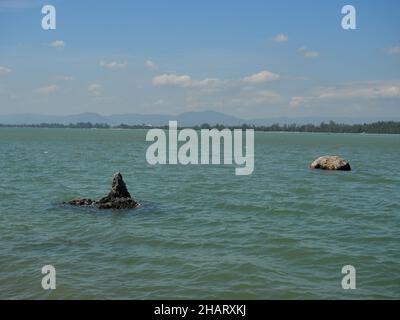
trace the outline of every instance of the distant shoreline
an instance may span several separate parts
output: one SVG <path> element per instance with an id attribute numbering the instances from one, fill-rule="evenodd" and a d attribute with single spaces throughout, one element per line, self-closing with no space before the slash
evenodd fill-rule
<path id="1" fill-rule="evenodd" d="M 226 128 L 231 130 L 236 129 L 254 129 L 255 131 L 266 132 L 271 132 L 324 133 L 337 133 L 380 134 L 400 134 L 400 122 L 396 121 L 381 121 L 372 123 L 356 124 L 341 124 L 331 121 L 327 123 L 323 122 L 318 125 L 310 124 L 300 125 L 294 124 L 286 125 L 275 124 L 267 126 L 256 126 L 248 124 L 244 124 L 240 126 L 211 125 L 206 123 L 194 126 L 185 126 L 179 127 L 179 129 L 190 128 L 199 130 L 202 129 L 216 129 L 221 130 Z M 168 129 L 168 125 L 154 126 L 146 124 L 138 125 L 130 125 L 122 124 L 113 126 L 106 124 L 93 124 L 89 122 L 80 122 L 75 124 L 44 123 L 40 124 L 0 124 L 0 128 L 58 128 L 63 129 L 67 128 L 74 129 L 129 129 L 133 130 L 138 129 L 149 129 L 153 128 Z"/>

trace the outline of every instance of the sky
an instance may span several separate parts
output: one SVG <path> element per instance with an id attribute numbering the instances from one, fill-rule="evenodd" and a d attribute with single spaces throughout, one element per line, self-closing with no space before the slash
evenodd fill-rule
<path id="1" fill-rule="evenodd" d="M 305 0 L 301 1 L 285 0 L 200 0 L 139 1 L 51 0 L 0 0 L 0 114 L 31 113 L 62 115 L 93 112 L 105 115 L 129 113 L 156 114 L 179 114 L 183 112 L 213 110 L 245 119 L 283 117 L 400 117 L 400 1 L 396 0 Z M 47 3 L 56 8 L 56 30 L 42 30 L 42 7 Z M 356 10 L 356 30 L 343 30 L 341 21 L 344 16 L 341 11 L 344 5 L 352 5 Z"/>

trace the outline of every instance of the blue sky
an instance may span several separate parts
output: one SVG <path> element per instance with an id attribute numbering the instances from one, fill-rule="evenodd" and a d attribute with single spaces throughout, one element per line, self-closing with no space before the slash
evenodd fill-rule
<path id="1" fill-rule="evenodd" d="M 71 114 L 86 112 L 96 112 L 102 114 L 129 113 L 157 113 L 176 114 L 188 111 L 215 110 L 243 118 L 294 117 L 312 116 L 327 117 L 400 117 L 400 2 L 387 0 L 339 1 L 334 0 L 228 1 L 134 1 L 54 0 L 50 1 L 0 0 L 0 114 L 20 113 Z M 343 30 L 341 26 L 341 7 L 349 3 L 356 8 L 357 30 Z M 44 31 L 41 26 L 43 4 L 55 5 L 57 17 L 57 29 Z"/>

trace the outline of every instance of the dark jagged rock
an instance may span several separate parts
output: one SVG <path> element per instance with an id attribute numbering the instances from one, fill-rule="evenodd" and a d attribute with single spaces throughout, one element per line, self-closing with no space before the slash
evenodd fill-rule
<path id="1" fill-rule="evenodd" d="M 108 196 L 108 197 L 115 198 L 131 198 L 131 197 L 130 193 L 129 193 L 125 183 L 123 180 L 122 176 L 120 173 L 116 173 L 113 178 L 112 187 L 112 188 Z"/>
<path id="2" fill-rule="evenodd" d="M 121 173 L 117 172 L 113 177 L 112 186 L 111 190 L 107 196 L 102 198 L 98 201 L 94 201 L 90 199 L 78 199 L 72 200 L 66 203 L 75 206 L 87 206 L 94 207 L 100 209 L 130 209 L 138 207 L 139 203 L 134 200 L 131 196 L 122 177 Z"/>
<path id="3" fill-rule="evenodd" d="M 104 200 L 103 199 L 99 201 L 96 203 L 96 207 L 100 209 L 128 209 L 135 208 L 139 205 L 134 199 L 130 198 L 114 198 L 110 199 Z"/>
<path id="4" fill-rule="evenodd" d="M 310 168 L 315 169 L 330 170 L 351 171 L 351 168 L 349 162 L 337 156 L 322 156 L 317 159 L 311 163 Z"/>
<path id="5" fill-rule="evenodd" d="M 94 204 L 96 202 L 90 199 L 77 199 L 75 200 L 70 201 L 67 203 L 72 205 L 79 206 L 90 206 Z"/>

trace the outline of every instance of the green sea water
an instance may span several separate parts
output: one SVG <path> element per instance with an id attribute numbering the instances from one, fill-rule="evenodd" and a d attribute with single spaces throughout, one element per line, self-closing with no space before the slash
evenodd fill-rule
<path id="1" fill-rule="evenodd" d="M 234 166 L 193 165 L 189 166 L 177 165 L 151 166 L 146 163 L 145 153 L 149 143 L 145 141 L 146 130 L 102 130 L 1 128 L 0 134 L 0 298 L 7 299 L 196 299 L 319 299 L 400 298 L 400 135 L 255 133 L 255 172 L 249 176 L 234 176 Z M 100 198 L 109 192 L 112 174 L 121 171 L 133 197 L 144 205 L 139 209 L 120 212 L 68 207 L 61 202 L 80 197 Z M 308 169 L 309 162 L 324 154 L 341 155 L 350 161 L 353 172 L 327 172 Z M 56 268 L 56 290 L 42 290 L 42 266 L 51 264 Z M 341 269 L 345 264 L 356 267 L 356 290 L 343 290 Z"/>

